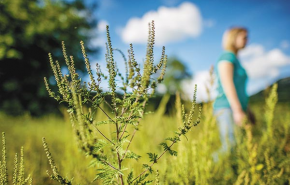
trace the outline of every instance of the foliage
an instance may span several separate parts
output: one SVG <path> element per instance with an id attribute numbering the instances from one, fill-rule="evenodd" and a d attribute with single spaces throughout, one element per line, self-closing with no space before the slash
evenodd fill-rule
<path id="1" fill-rule="evenodd" d="M 50 166 L 52 170 L 52 175 L 49 174 L 49 171 L 47 171 L 47 173 L 50 177 L 50 178 L 59 182 L 59 183 L 67 185 L 71 185 L 71 181 L 67 179 L 62 177 L 59 173 L 54 161 L 50 152 L 46 141 L 44 137 L 42 140 L 43 142 L 43 146 L 49 162 Z"/>
<path id="2" fill-rule="evenodd" d="M 77 139 L 80 148 L 89 156 L 93 158 L 91 165 L 96 166 L 98 172 L 94 180 L 101 180 L 103 184 L 123 184 L 126 182 L 129 184 L 147 184 L 151 182 L 145 179 L 153 172 L 152 166 L 167 152 L 172 155 L 176 156 L 177 152 L 172 149 L 173 145 L 180 141 L 181 136 L 185 136 L 192 127 L 197 125 L 200 121 L 199 116 L 195 122 L 192 121 L 196 103 L 195 97 L 196 89 L 189 114 L 185 114 L 184 106 L 181 113 L 182 121 L 182 126 L 175 132 L 175 136 L 167 139 L 170 142 L 162 142 L 163 152 L 158 155 L 154 153 L 148 153 L 151 164 L 143 164 L 143 171 L 136 175 L 129 173 L 125 181 L 125 174 L 128 167 L 124 167 L 124 162 L 130 159 L 139 160 L 140 156 L 129 149 L 130 146 L 136 134 L 140 127 L 140 120 L 144 117 L 146 104 L 149 98 L 153 96 L 157 83 L 161 83 L 164 77 L 167 60 L 164 46 L 161 58 L 158 64 L 154 65 L 153 49 L 155 40 L 155 29 L 153 20 L 149 27 L 149 31 L 146 58 L 142 71 L 140 66 L 136 61 L 134 56 L 133 45 L 130 43 L 129 56 L 129 60 L 125 59 L 126 75 L 122 76 L 114 59 L 112 46 L 109 32 L 109 28 L 107 25 L 107 50 L 106 59 L 109 76 L 104 76 L 98 63 L 96 66 L 96 72 L 97 80 L 95 80 L 85 49 L 83 41 L 80 43 L 86 66 L 91 82 L 87 82 L 82 83 L 76 70 L 73 57 L 68 57 L 64 43 L 63 44 L 63 53 L 70 75 L 63 75 L 59 66 L 58 61 L 53 61 L 51 54 L 49 54 L 50 62 L 57 84 L 59 94 L 54 93 L 49 87 L 47 79 L 44 79 L 49 95 L 60 102 L 66 102 L 69 107 L 68 111 Z M 114 129 L 110 136 L 104 134 L 100 129 L 100 125 L 114 125 Z M 100 85 L 102 79 L 108 79 L 108 84 L 111 92 L 103 92 Z M 106 115 L 107 119 L 102 121 L 96 121 L 95 115 L 99 109 Z M 104 110 L 101 103 L 105 103 L 109 107 L 109 111 Z M 117 87 L 117 78 L 122 81 L 121 87 Z M 118 97 L 117 93 L 118 89 L 122 91 L 122 97 Z M 160 71 L 158 78 L 152 76 Z M 53 165 L 51 170 L 55 171 Z"/>
<path id="3" fill-rule="evenodd" d="M 14 166 L 12 182 L 13 185 L 17 185 L 32 184 L 32 178 L 30 175 L 26 178 L 25 179 L 24 166 L 24 162 L 23 147 L 21 147 L 21 149 L 20 164 L 18 161 L 18 155 L 16 152 L 14 160 Z M 5 133 L 3 131 L 2 133 L 2 160 L 0 160 L 0 184 L 3 185 L 7 185 L 9 181 L 8 176 L 7 164 L 6 145 Z"/>
<path id="4" fill-rule="evenodd" d="M 34 115 L 39 115 L 46 111 L 52 112 L 57 110 L 57 104 L 52 102 L 47 98 L 44 85 L 42 81 L 43 76 L 51 76 L 50 68 L 46 56 L 48 52 L 54 52 L 56 57 L 60 57 L 61 53 L 56 51 L 60 46 L 59 42 L 60 38 L 66 41 L 68 45 L 68 50 L 75 53 L 77 58 L 81 57 L 81 54 L 75 45 L 81 40 L 87 41 L 91 37 L 87 32 L 96 25 L 96 21 L 91 15 L 91 10 L 86 7 L 82 1 L 78 0 L 67 1 L 43 0 L 1 0 L 0 4 L 0 91 L 1 97 L 0 108 L 10 114 L 15 115 L 21 114 L 25 111 L 29 111 Z M 76 65 L 79 71 L 85 71 L 85 64 L 76 62 Z M 95 51 L 96 49 L 91 47 L 88 51 Z M 64 66 L 60 64 L 61 69 Z"/>
<path id="5" fill-rule="evenodd" d="M 281 184 L 290 183 L 288 178 L 290 174 L 289 163 L 289 154 L 284 149 L 287 144 L 287 139 L 288 135 L 289 125 L 282 123 L 275 126 L 272 124 L 276 122 L 274 118 L 274 112 L 277 101 L 277 84 L 275 84 L 266 100 L 264 119 L 263 126 L 262 124 L 260 130 L 255 130 L 256 128 L 250 124 L 245 126 L 245 131 L 244 136 L 241 140 L 236 153 L 237 157 L 236 164 L 237 168 L 237 172 L 238 178 L 236 184 L 246 183 L 253 184 Z M 256 138 L 252 134 L 256 132 Z"/>
<path id="6" fill-rule="evenodd" d="M 178 148 L 177 152 L 182 153 L 182 156 L 173 160 L 170 160 L 170 164 L 162 164 L 163 168 L 161 180 L 165 184 L 289 184 L 290 180 L 289 155 L 290 157 L 289 148 L 290 143 L 289 136 L 289 130 L 290 126 L 288 120 L 290 116 L 285 113 L 289 110 L 289 106 L 280 105 L 279 110 L 275 111 L 277 99 L 277 87 L 275 84 L 266 100 L 265 108 L 261 109 L 261 105 L 253 103 L 252 107 L 256 114 L 258 121 L 256 125 L 247 124 L 244 129 L 237 129 L 236 136 L 238 142 L 237 147 L 230 151 L 221 153 L 217 153 L 220 146 L 218 131 L 216 127 L 214 118 L 212 114 L 212 107 L 211 103 L 204 104 L 203 109 L 202 125 L 195 130 L 197 132 L 191 137 L 189 137 L 190 143 L 182 141 Z M 265 115 L 260 113 L 265 111 Z M 284 115 L 280 113 L 284 111 Z"/>
<path id="7" fill-rule="evenodd" d="M 255 113 L 257 122 L 247 132 L 244 128 L 235 134 L 241 146 L 236 148 L 235 152 L 219 153 L 217 162 L 213 156 L 220 146 L 219 133 L 212 114 L 212 106 L 208 103 L 203 103 L 201 124 L 187 134 L 186 138 L 182 137 L 180 142 L 171 148 L 179 153 L 177 158 L 165 154 L 154 167 L 154 171 L 147 178 L 153 180 L 152 184 L 176 185 L 181 184 L 199 184 L 205 182 L 204 184 L 250 184 L 253 178 L 258 175 L 258 184 L 267 184 L 267 180 L 270 184 L 289 184 L 290 136 L 289 132 L 290 108 L 289 104 L 278 102 L 274 108 L 274 116 L 271 128 L 273 132 L 273 138 L 269 140 L 265 118 L 266 106 L 265 102 L 250 104 L 251 110 Z M 59 184 L 49 179 L 45 171 L 50 168 L 40 139 L 45 136 L 51 152 L 60 172 L 75 184 L 91 184 L 91 180 L 94 179 L 96 170 L 87 167 L 93 157 L 84 158 L 77 148 L 73 135 L 68 113 L 63 109 L 64 119 L 53 115 L 48 115 L 38 118 L 34 118 L 28 115 L 13 117 L 0 113 L 0 129 L 9 135 L 6 144 L 8 161 L 7 165 L 8 169 L 13 169 L 13 158 L 22 145 L 25 149 L 24 153 L 25 159 L 25 171 L 33 175 L 33 184 Z M 157 111 L 153 113 L 144 115 L 134 140 L 130 146 L 130 150 L 141 156 L 138 160 L 127 160 L 123 162 L 129 169 L 123 173 L 128 176 L 131 171 L 132 175 L 141 173 L 144 169 L 140 164 L 148 164 L 149 160 L 148 153 L 159 154 L 163 149 L 155 143 L 160 143 L 182 125 L 180 113 L 181 105 L 179 99 L 179 105 L 167 114 Z M 99 125 L 99 129 L 106 135 L 110 136 L 113 128 L 106 125 Z M 106 120 L 106 116 L 101 110 L 95 114 L 96 122 Z M 157 110 L 163 110 L 167 102 L 163 103 Z M 188 107 L 185 103 L 185 110 L 188 111 Z M 98 181 L 92 184 L 103 184 Z M 252 176 L 252 170 L 257 175 Z M 103 105 L 103 109 L 109 110 Z M 273 177 L 273 182 L 269 181 Z"/>

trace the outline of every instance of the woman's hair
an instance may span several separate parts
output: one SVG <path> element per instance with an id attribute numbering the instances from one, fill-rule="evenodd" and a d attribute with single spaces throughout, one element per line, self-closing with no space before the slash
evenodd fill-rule
<path id="1" fill-rule="evenodd" d="M 243 32 L 247 32 L 247 29 L 243 27 L 233 27 L 225 31 L 224 36 L 223 34 L 222 47 L 226 50 L 232 51 L 235 52 L 238 50 L 235 47 L 235 42 L 237 37 L 239 33 L 245 31 Z"/>

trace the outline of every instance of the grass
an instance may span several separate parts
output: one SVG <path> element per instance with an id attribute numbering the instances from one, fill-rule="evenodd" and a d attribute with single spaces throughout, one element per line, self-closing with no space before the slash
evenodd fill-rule
<path id="1" fill-rule="evenodd" d="M 178 151 L 178 158 L 167 154 L 158 163 L 155 167 L 159 172 L 159 178 L 160 184 L 268 184 L 272 184 L 289 183 L 290 165 L 289 141 L 290 115 L 290 106 L 286 103 L 278 103 L 275 109 L 273 123 L 271 128 L 273 136 L 267 134 L 265 115 L 265 105 L 256 103 L 251 106 L 257 118 L 257 124 L 249 129 L 242 129 L 237 136 L 240 143 L 235 152 L 227 154 L 222 154 L 218 162 L 213 162 L 212 155 L 220 146 L 218 131 L 211 113 L 211 108 L 210 104 L 204 104 L 203 117 L 201 123 L 198 127 L 194 127 L 187 136 L 187 138 L 183 137 L 181 142 L 173 148 Z M 50 150 L 61 174 L 69 179 L 73 178 L 73 184 L 98 184 L 98 182 L 91 183 L 96 173 L 95 169 L 89 167 L 91 159 L 84 157 L 83 153 L 77 149 L 76 143 L 72 133 L 71 126 L 66 114 L 65 113 L 63 118 L 52 115 L 45 116 L 41 118 L 34 118 L 27 115 L 19 117 L 10 117 L 0 113 L 0 131 L 6 133 L 6 144 L 9 180 L 12 180 L 13 160 L 15 153 L 18 153 L 22 145 L 24 148 L 25 166 L 25 172 L 31 174 L 33 178 L 33 184 L 57 184 L 48 178 L 46 171 L 50 169 L 42 144 L 42 137 L 45 137 L 49 145 Z M 129 169 L 124 173 L 129 173 L 132 168 L 136 174 L 143 170 L 138 163 L 145 163 L 149 160 L 146 152 L 150 152 L 159 154 L 162 150 L 161 146 L 155 145 L 161 142 L 169 135 L 174 135 L 173 131 L 177 129 L 178 125 L 178 121 L 175 114 L 164 115 L 164 107 L 161 107 L 154 113 L 146 115 L 131 147 L 139 155 L 143 156 L 139 162 L 126 164 Z M 110 127 L 99 128 L 106 134 L 110 134 Z M 100 112 L 96 116 L 101 120 L 105 118 Z M 154 173 L 150 178 L 156 181 L 156 174 Z"/>

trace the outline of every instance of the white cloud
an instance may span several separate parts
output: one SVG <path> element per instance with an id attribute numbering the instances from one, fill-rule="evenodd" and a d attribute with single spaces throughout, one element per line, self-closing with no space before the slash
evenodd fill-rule
<path id="1" fill-rule="evenodd" d="M 163 45 L 169 42 L 174 42 L 186 39 L 187 38 L 192 38 L 196 37 L 200 35 L 202 30 L 202 17 L 198 8 L 195 4 L 188 2 L 184 2 L 178 7 L 171 8 L 162 6 L 156 11 L 151 11 L 144 14 L 142 18 L 135 17 L 130 19 L 122 30 L 121 33 L 122 40 L 127 43 L 147 43 L 148 27 L 148 23 L 153 20 L 155 21 L 156 43 L 158 45 Z"/>
<path id="2" fill-rule="evenodd" d="M 250 78 L 255 79 L 268 77 L 275 78 L 279 77 L 280 72 L 279 72 L 281 67 L 288 65 L 290 65 L 290 57 L 285 55 L 280 49 L 273 49 L 267 52 L 264 49 L 261 45 L 251 45 L 242 51 L 240 57 L 241 57 L 241 61 L 247 72 Z"/>
<path id="3" fill-rule="evenodd" d="M 283 68 L 290 68 L 290 57 L 284 54 L 281 50 L 276 48 L 266 52 L 263 46 L 257 44 L 253 44 L 241 51 L 240 56 L 242 64 L 245 68 L 247 72 L 249 77 L 249 81 L 247 91 L 249 95 L 256 93 L 270 85 L 277 80 L 286 76 L 282 72 Z"/>
<path id="4" fill-rule="evenodd" d="M 290 56 L 285 55 L 281 50 L 276 48 L 269 51 L 265 51 L 264 47 L 257 44 L 253 44 L 242 50 L 239 56 L 242 64 L 245 68 L 247 72 L 249 77 L 249 81 L 247 85 L 247 91 L 249 95 L 259 92 L 279 79 L 288 76 L 284 74 L 290 75 L 288 71 L 289 71 L 290 67 Z M 182 84 L 184 90 L 186 94 L 186 97 L 191 99 L 194 91 L 194 85 L 197 84 L 197 102 L 208 101 L 209 99 L 206 89 L 206 87 L 210 87 L 209 82 L 210 78 L 209 71 L 201 71 L 196 73 L 195 74 L 192 80 L 187 81 Z M 215 90 L 216 86 L 215 85 L 210 88 L 210 99 L 214 99 L 217 94 Z M 287 69 L 284 72 L 283 69 Z"/>

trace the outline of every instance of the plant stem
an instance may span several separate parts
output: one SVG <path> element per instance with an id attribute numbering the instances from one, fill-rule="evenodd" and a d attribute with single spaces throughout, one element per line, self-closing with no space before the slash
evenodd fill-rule
<path id="1" fill-rule="evenodd" d="M 122 158 L 123 160 L 125 156 L 132 141 L 137 130 L 135 128 L 132 135 L 132 136 L 128 145 Z M 143 104 L 143 109 L 144 111 L 144 107 L 145 107 L 147 101 L 144 101 Z M 140 121 L 141 120 L 139 120 L 137 125 L 135 126 L 138 126 Z M 124 134 L 125 130 L 125 128 L 123 132 Z M 143 113 L 142 111 L 142 116 L 143 114 Z"/>
<path id="2" fill-rule="evenodd" d="M 123 155 L 122 160 L 124 159 L 130 145 L 132 141 L 137 130 L 135 129 L 130 140 L 129 144 L 128 144 L 126 149 Z"/>
<path id="3" fill-rule="evenodd" d="M 121 166 L 122 160 L 120 159 L 120 155 L 118 151 L 117 153 L 119 166 L 119 170 L 121 170 Z M 119 175 L 121 182 L 122 185 L 124 184 L 123 178 L 123 175 L 121 174 Z"/>
<path id="4" fill-rule="evenodd" d="M 167 149 L 165 150 L 164 150 L 162 154 L 156 159 L 156 161 L 151 164 L 147 169 L 142 172 L 135 178 L 129 183 L 132 183 L 133 182 L 146 172 L 149 170 L 150 167 L 151 168 L 156 162 L 157 164 L 157 161 L 169 150 Z M 173 141 L 171 145 L 170 144 L 169 149 L 177 142 L 175 141 Z"/>
<path id="5" fill-rule="evenodd" d="M 119 135 L 120 133 L 119 128 L 117 120 L 115 123 L 116 129 L 116 138 L 118 144 L 119 142 Z M 117 156 L 118 160 L 119 170 L 121 170 L 122 166 L 122 160 L 120 158 L 120 154 L 118 150 L 115 152 L 117 152 Z M 124 184 L 123 178 L 123 175 L 121 174 L 119 175 L 121 182 L 122 185 Z M 115 118 L 119 117 L 118 116 L 118 114 L 115 108 Z"/>
<path id="6" fill-rule="evenodd" d="M 115 170 L 119 171 L 121 170 L 119 170 L 109 163 L 105 161 L 104 161 L 100 160 L 105 163 L 109 166 Z"/>
<path id="7" fill-rule="evenodd" d="M 126 130 L 126 128 L 128 124 L 127 122 L 125 125 L 122 133 L 120 139 L 122 138 Z M 133 111 L 132 109 L 128 118 L 129 121 L 133 113 Z M 135 102 L 133 104 L 139 101 L 140 96 L 141 95 L 137 96 Z M 126 112 L 128 108 L 126 109 L 125 109 L 121 115 L 122 116 L 124 112 Z M 146 100 L 144 104 L 143 102 L 143 108 L 144 108 L 146 104 Z"/>
<path id="8" fill-rule="evenodd" d="M 114 145 L 116 144 L 114 143 L 103 134 L 95 125 L 93 125 L 98 132 L 106 139 L 111 143 Z"/>
<path id="9" fill-rule="evenodd" d="M 111 110 L 115 111 L 116 114 L 116 110 L 104 99 L 104 102 L 108 105 Z"/>
<path id="10" fill-rule="evenodd" d="M 99 106 L 98 105 L 99 110 L 100 108 L 101 110 L 110 120 L 116 124 L 116 123 L 104 110 Z"/>

